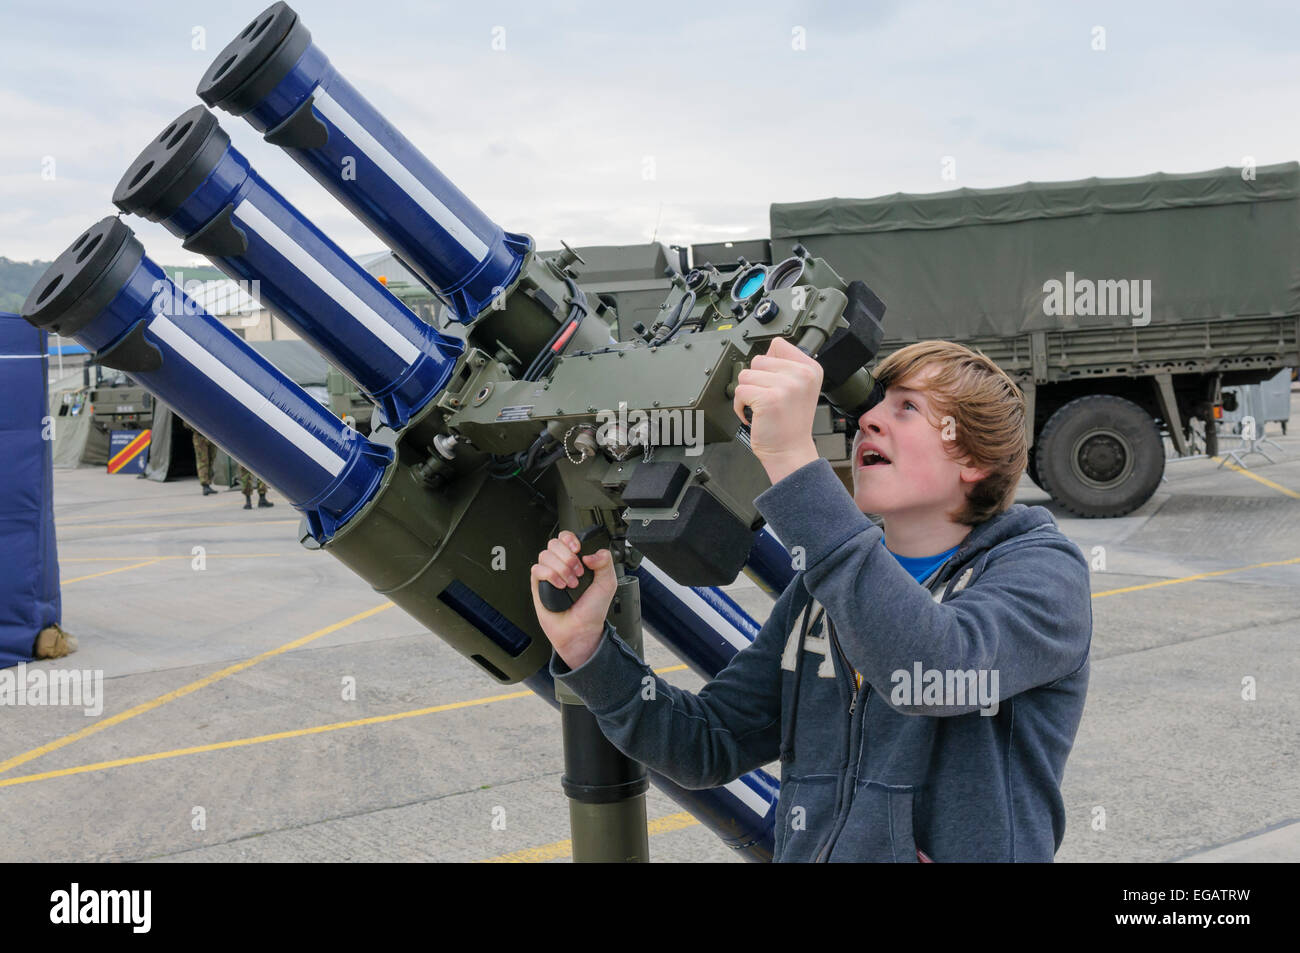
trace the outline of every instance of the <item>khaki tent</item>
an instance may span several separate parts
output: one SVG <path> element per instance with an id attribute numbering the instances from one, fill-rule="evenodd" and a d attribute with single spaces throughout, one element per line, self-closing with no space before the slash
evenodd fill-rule
<path id="1" fill-rule="evenodd" d="M 57 469 L 66 469 L 84 466 L 104 466 L 108 461 L 109 439 L 108 434 L 94 426 L 88 396 L 88 389 L 83 387 L 83 374 L 79 371 L 52 384 L 49 391 L 48 413 L 54 425 L 53 466 Z"/>

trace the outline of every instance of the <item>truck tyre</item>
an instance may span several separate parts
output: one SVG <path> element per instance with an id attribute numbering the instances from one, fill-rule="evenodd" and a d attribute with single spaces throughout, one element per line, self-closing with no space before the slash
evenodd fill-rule
<path id="1" fill-rule="evenodd" d="M 1028 450 L 1028 455 L 1026 472 L 1033 484 L 1040 490 L 1044 489 L 1037 473 L 1036 464 L 1036 453 L 1041 441 L 1036 441 Z"/>
<path id="2" fill-rule="evenodd" d="M 1040 487 L 1069 512 L 1087 518 L 1120 516 L 1129 513 L 1148 500 L 1157 489 L 1163 474 L 1165 459 L 1163 440 L 1153 418 L 1132 401 L 1111 395 L 1088 395 L 1065 404 L 1050 417 L 1039 436 L 1036 469 Z"/>

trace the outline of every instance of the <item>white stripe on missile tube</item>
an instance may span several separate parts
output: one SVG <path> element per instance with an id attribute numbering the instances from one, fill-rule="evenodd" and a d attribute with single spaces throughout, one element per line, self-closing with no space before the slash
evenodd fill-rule
<path id="1" fill-rule="evenodd" d="M 319 287 L 400 358 L 408 364 L 414 363 L 420 355 L 420 350 L 376 312 L 250 201 L 246 199 L 235 208 L 234 216 L 265 241 L 310 281 Z"/>
<path id="2" fill-rule="evenodd" d="M 769 801 L 746 784 L 739 778 L 721 786 L 761 817 L 766 816 L 770 806 Z"/>
<path id="3" fill-rule="evenodd" d="M 343 470 L 346 460 L 213 356 L 165 315 L 157 315 L 148 327 L 149 331 L 172 348 L 179 356 L 299 449 L 309 458 L 332 476 L 336 476 Z"/>
<path id="4" fill-rule="evenodd" d="M 433 218 L 446 233 L 478 261 L 485 259 L 489 250 L 485 243 L 376 139 L 324 90 L 317 89 L 314 94 L 313 104 L 327 120 L 335 126 L 366 154 L 369 159 L 383 171 Z"/>
<path id="5" fill-rule="evenodd" d="M 738 650 L 746 648 L 751 644 L 750 640 L 692 589 L 681 585 L 669 577 L 646 558 L 641 564 L 657 581 L 685 603 L 713 629 Z"/>

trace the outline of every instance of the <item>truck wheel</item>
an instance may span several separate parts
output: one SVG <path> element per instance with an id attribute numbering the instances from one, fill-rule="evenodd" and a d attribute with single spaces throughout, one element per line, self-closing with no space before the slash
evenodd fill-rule
<path id="1" fill-rule="evenodd" d="M 1026 472 L 1033 484 L 1041 490 L 1044 489 L 1037 472 L 1036 465 L 1036 452 L 1040 443 L 1037 441 L 1028 450 L 1028 455 Z"/>
<path id="2" fill-rule="evenodd" d="M 1153 418 L 1130 400 L 1110 395 L 1088 395 L 1065 404 L 1050 417 L 1039 436 L 1040 453 L 1036 454 L 1036 469 L 1041 488 L 1069 512 L 1087 518 L 1120 516 L 1129 513 L 1148 500 L 1158 487 L 1164 470 L 1165 456 L 1162 438 Z"/>

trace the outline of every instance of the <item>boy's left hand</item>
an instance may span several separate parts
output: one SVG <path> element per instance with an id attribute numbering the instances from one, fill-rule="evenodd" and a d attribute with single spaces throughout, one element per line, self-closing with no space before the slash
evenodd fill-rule
<path id="1" fill-rule="evenodd" d="M 817 361 L 783 338 L 775 338 L 764 355 L 755 356 L 748 367 L 740 372 L 732 406 L 741 422 L 745 421 L 743 408 L 747 405 L 751 408 L 753 418 L 749 422 L 751 448 L 774 484 L 820 456 L 812 436 L 813 422 L 823 379 L 823 369 Z"/>

